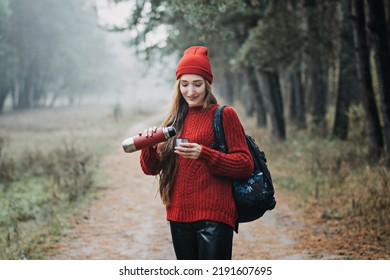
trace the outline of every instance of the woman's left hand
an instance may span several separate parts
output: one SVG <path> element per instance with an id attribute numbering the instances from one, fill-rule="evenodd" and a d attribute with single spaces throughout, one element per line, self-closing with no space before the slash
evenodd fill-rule
<path id="1" fill-rule="evenodd" d="M 196 143 L 180 143 L 180 145 L 175 147 L 175 148 L 174 152 L 177 154 L 186 158 L 193 159 L 198 159 L 202 149 L 201 145 L 200 145 Z"/>

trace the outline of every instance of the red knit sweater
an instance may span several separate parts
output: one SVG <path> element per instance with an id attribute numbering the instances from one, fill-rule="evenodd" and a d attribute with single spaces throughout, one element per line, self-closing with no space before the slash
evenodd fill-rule
<path id="1" fill-rule="evenodd" d="M 253 171 L 253 160 L 247 146 L 243 128 L 235 111 L 230 107 L 226 107 L 223 113 L 223 124 L 226 141 L 229 151 L 228 155 L 210 148 L 215 143 L 212 122 L 214 111 L 218 105 L 214 105 L 207 109 L 200 107 L 191 107 L 185 119 L 183 128 L 180 138 L 188 138 L 190 142 L 199 143 L 202 147 L 201 154 L 197 160 L 183 158 L 179 156 L 176 175 L 170 198 L 171 204 L 167 209 L 167 221 L 190 222 L 202 220 L 210 220 L 225 223 L 235 228 L 237 217 L 237 213 L 232 194 L 230 179 L 249 177 Z M 142 169 L 146 175 L 157 175 L 160 171 L 158 167 L 159 156 L 155 148 L 146 148 L 141 150 L 140 160 Z"/>

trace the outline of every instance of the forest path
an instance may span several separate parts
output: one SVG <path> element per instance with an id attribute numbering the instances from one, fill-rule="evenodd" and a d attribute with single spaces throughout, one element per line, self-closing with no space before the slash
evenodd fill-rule
<path id="1" fill-rule="evenodd" d="M 118 146 L 113 152 L 102 159 L 101 167 L 107 180 L 106 186 L 98 191 L 96 199 L 92 201 L 74 221 L 73 227 L 59 242 L 52 245 L 52 249 L 48 254 L 47 259 L 102 259 L 106 260 L 117 259 L 133 259 L 144 260 L 175 259 L 168 223 L 165 219 L 165 210 L 156 194 L 158 184 L 155 177 L 144 175 L 139 164 L 139 152 L 129 153 L 124 153 L 120 144 L 122 139 L 118 139 Z M 309 259 L 314 257 L 301 242 L 305 242 L 305 233 L 312 231 L 311 227 L 305 222 L 304 215 L 294 204 L 292 199 L 286 194 L 278 190 L 276 185 L 277 205 L 275 209 L 267 213 L 258 221 L 240 225 L 239 233 L 234 235 L 233 259 Z M 136 134 L 149 124 L 154 122 L 150 119 L 133 126 L 124 137 Z"/>

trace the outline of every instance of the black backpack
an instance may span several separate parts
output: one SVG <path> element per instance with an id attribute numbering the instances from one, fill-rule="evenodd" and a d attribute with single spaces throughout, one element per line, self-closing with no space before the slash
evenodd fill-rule
<path id="1" fill-rule="evenodd" d="M 238 212 L 238 223 L 249 222 L 258 219 L 263 216 L 266 211 L 274 209 L 276 204 L 276 201 L 274 197 L 274 189 L 270 172 L 267 166 L 266 161 L 265 153 L 260 149 L 251 136 L 246 135 L 247 144 L 253 158 L 254 164 L 254 172 L 248 179 L 232 180 L 233 194 Z M 224 153 L 228 153 L 222 122 L 222 113 L 225 106 L 220 105 L 214 112 L 213 125 L 215 140 L 213 148 Z"/>

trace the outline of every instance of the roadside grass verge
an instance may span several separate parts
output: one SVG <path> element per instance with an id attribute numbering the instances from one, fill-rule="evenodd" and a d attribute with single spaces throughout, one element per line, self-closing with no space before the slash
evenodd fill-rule
<path id="1" fill-rule="evenodd" d="M 79 105 L 79 106 L 37 110 L 1 115 L 0 120 L 0 259 L 39 259 L 43 258 L 50 243 L 60 239 L 69 226 L 68 220 L 79 213 L 83 206 L 94 197 L 99 187 L 105 184 L 105 180 L 99 170 L 99 162 L 102 156 L 110 152 L 118 146 L 127 128 L 144 114 L 149 113 L 142 110 L 124 110 L 117 105 L 113 106 L 95 105 Z"/>

